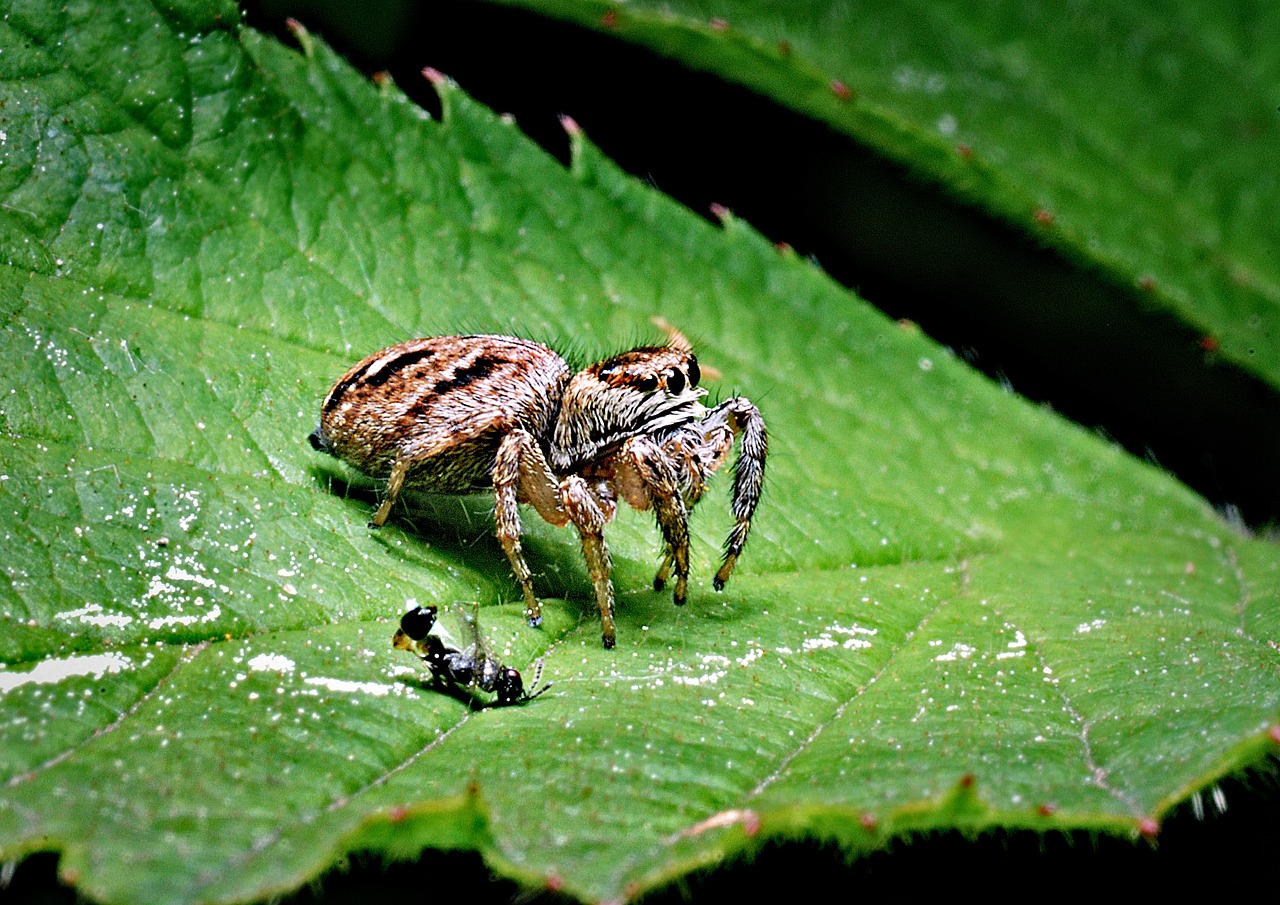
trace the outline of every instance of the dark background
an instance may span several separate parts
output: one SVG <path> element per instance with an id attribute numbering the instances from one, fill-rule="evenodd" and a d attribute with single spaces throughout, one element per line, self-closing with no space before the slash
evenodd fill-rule
<path id="1" fill-rule="evenodd" d="M 696 874 L 641 901 L 651 905 L 714 901 L 734 903 L 805 900 L 870 901 L 937 899 L 946 902 L 967 894 L 989 901 L 1010 899 L 1131 897 L 1136 901 L 1219 901 L 1245 893 L 1265 902 L 1274 894 L 1274 865 L 1280 837 L 1280 786 L 1273 772 L 1221 784 L 1228 810 L 1219 814 L 1206 794 L 1204 818 L 1197 818 L 1188 805 L 1171 814 L 1156 840 L 1134 842 L 1086 834 L 994 833 L 970 841 L 955 832 L 893 843 L 890 849 L 851 860 L 837 849 L 808 842 L 769 843 L 754 858 L 734 860 L 712 871 Z M 296 894 L 276 900 L 281 905 L 355 905 L 368 902 L 401 903 L 429 902 L 441 905 L 486 905 L 499 902 L 562 903 L 565 897 L 523 889 L 509 881 L 493 879 L 478 855 L 426 851 L 418 861 L 385 865 L 378 857 L 356 855 Z M 0 890 L 0 902 L 67 905 L 81 901 L 73 890 L 56 884 L 56 855 L 41 853 L 21 863 L 8 890 Z"/>

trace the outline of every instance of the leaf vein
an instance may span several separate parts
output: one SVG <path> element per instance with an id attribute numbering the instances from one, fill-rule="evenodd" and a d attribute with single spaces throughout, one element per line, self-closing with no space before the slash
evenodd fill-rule
<path id="1" fill-rule="evenodd" d="M 182 667 L 193 660 L 210 642 L 202 641 L 187 648 L 167 673 L 159 678 L 156 683 L 110 723 L 96 730 L 86 738 L 62 751 L 30 770 L 9 778 L 5 784 L 7 789 L 35 779 L 39 774 L 57 766 L 94 741 L 116 730 L 130 719 L 170 681 Z"/>

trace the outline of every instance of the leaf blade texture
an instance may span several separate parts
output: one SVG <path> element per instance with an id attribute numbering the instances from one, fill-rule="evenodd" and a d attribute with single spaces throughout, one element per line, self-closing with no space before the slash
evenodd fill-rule
<path id="1" fill-rule="evenodd" d="M 5 318 L 0 450 L 4 629 L 0 634 L 0 854 L 60 850 L 62 875 L 98 901 L 242 901 L 296 888 L 354 849 L 407 857 L 424 847 L 477 849 L 503 874 L 594 899 L 629 897 L 769 838 L 809 833 L 867 850 L 909 831 L 1007 827 L 1135 832 L 1192 792 L 1265 757 L 1280 707 L 1274 640 L 1279 573 L 1273 545 L 1245 535 L 1164 474 L 994 387 L 916 332 L 893 323 L 732 218 L 716 230 L 621 173 L 578 135 L 569 172 L 452 85 L 440 85 L 444 120 L 432 121 L 393 88 L 371 85 L 305 33 L 300 53 L 238 26 L 233 6 L 121 4 L 118 17 L 76 3 L 52 12 L 13 7 L 5 24 L 0 303 Z M 724 595 L 709 589 L 719 542 L 729 524 L 724 479 L 697 511 L 692 598 L 683 610 L 647 588 L 661 550 L 648 516 L 624 512 L 611 530 L 619 592 L 619 649 L 601 651 L 587 576 L 572 536 L 524 516 L 547 622 L 528 629 L 484 501 L 415 499 L 380 533 L 365 527 L 376 489 L 310 450 L 305 441 L 326 388 L 350 361 L 401 338 L 470 329 L 518 332 L 604 354 L 642 334 L 654 314 L 680 326 L 724 375 L 718 394 L 747 393 L 766 413 L 773 441 L 767 492 L 747 555 Z M 475 599 L 494 650 L 522 670 L 544 655 L 554 691 L 523 707 L 475 710 L 426 686 L 415 661 L 389 648 L 403 606 Z"/>

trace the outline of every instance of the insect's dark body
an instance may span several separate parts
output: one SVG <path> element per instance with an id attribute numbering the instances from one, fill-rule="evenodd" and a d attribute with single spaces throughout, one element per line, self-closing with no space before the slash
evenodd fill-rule
<path id="1" fill-rule="evenodd" d="M 386 494 L 370 525 L 383 525 L 404 486 L 435 493 L 462 494 L 493 487 L 497 534 L 523 592 L 529 623 L 540 624 L 541 612 L 521 546 L 520 503 L 529 504 L 552 526 L 576 526 L 601 614 L 605 647 L 615 646 L 610 555 L 603 534 L 621 499 L 638 510 L 653 510 L 668 549 L 653 584 L 660 589 L 674 573 L 674 601 L 685 603 L 688 580 L 688 514 L 740 436 L 742 441 L 734 473 L 732 510 L 736 520 L 712 585 L 719 591 L 728 579 L 745 544 L 763 483 L 767 444 L 764 421 L 751 401 L 737 396 L 709 410 L 701 404 L 699 363 L 687 347 L 641 347 L 610 357 L 574 374 L 559 355 L 543 344 L 507 336 L 476 335 L 422 338 L 383 349 L 356 364 L 336 382 L 322 403 L 320 423 L 308 439 L 312 445 L 387 483 Z"/>
<path id="2" fill-rule="evenodd" d="M 437 609 L 434 605 L 411 609 L 406 612 L 393 639 L 393 646 L 398 649 L 411 650 L 421 658 L 431 671 L 434 681 L 452 687 L 468 690 L 478 688 L 497 696 L 496 704 L 500 706 L 524 703 L 531 700 L 550 688 L 549 684 L 530 692 L 525 690 L 521 674 L 514 668 L 505 666 L 490 653 L 481 636 L 473 614 L 463 614 L 470 637 L 465 646 L 460 646 L 451 636 L 438 632 Z M 541 675 L 540 661 L 533 685 Z"/>

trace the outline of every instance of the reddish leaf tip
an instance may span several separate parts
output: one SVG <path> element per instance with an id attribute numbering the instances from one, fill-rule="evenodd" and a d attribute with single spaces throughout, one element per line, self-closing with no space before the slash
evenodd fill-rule
<path id="1" fill-rule="evenodd" d="M 875 815 L 865 811 L 859 818 L 859 822 L 863 829 L 869 831 L 874 831 L 878 825 L 878 821 Z"/>
<path id="2" fill-rule="evenodd" d="M 1155 290 L 1156 286 L 1156 281 L 1153 275 L 1145 274 L 1138 279 L 1138 284 L 1139 288 L 1146 292 L 1151 292 Z"/>
<path id="3" fill-rule="evenodd" d="M 956 146 L 956 151 L 959 157 L 967 161 L 973 159 L 974 153 L 972 146 L 966 143 L 962 143 Z"/>
<path id="4" fill-rule="evenodd" d="M 428 66 L 423 68 L 421 73 L 433 86 L 440 87 L 446 84 L 448 80 L 447 76 L 437 69 Z"/>
<path id="5" fill-rule="evenodd" d="M 830 82 L 829 86 L 831 91 L 839 100 L 847 102 L 853 99 L 854 93 L 852 89 L 841 80 L 835 79 Z"/>
<path id="6" fill-rule="evenodd" d="M 971 774 L 964 774 L 959 781 L 959 787 L 963 789 L 969 789 L 973 787 L 975 783 L 975 777 Z"/>
<path id="7" fill-rule="evenodd" d="M 1270 726 L 1268 733 L 1271 740 L 1276 744 L 1280 744 L 1280 724 Z"/>
<path id="8" fill-rule="evenodd" d="M 601 16 L 601 26 L 608 29 L 616 28 L 618 24 L 618 15 L 616 11 L 608 11 Z"/>
<path id="9" fill-rule="evenodd" d="M 1047 227 L 1054 222 L 1054 214 L 1045 208 L 1037 208 L 1033 214 L 1034 221 L 1041 226 Z"/>
<path id="10" fill-rule="evenodd" d="M 1049 817 L 1056 813 L 1057 807 L 1056 805 L 1049 803 L 1045 803 L 1038 806 L 1036 810 L 1038 815 L 1042 817 Z"/>
<path id="11" fill-rule="evenodd" d="M 1219 351 L 1220 347 L 1220 342 L 1215 336 L 1207 335 L 1200 338 L 1198 345 L 1204 352 L 1213 353 Z"/>
<path id="12" fill-rule="evenodd" d="M 382 87 L 392 82 L 392 78 L 389 72 L 385 70 L 381 70 L 373 73 L 371 76 L 372 81 L 378 86 Z"/>
<path id="13" fill-rule="evenodd" d="M 563 878 L 557 873 L 551 873 L 546 876 L 544 883 L 544 888 L 548 891 L 554 893 L 562 892 L 564 885 Z"/>
<path id="14" fill-rule="evenodd" d="M 289 16 L 285 21 L 286 26 L 295 37 L 300 37 L 306 34 L 307 30 L 298 19 Z"/>
<path id="15" fill-rule="evenodd" d="M 717 17 L 710 20 L 710 26 L 712 30 L 723 32 L 729 30 L 729 25 L 728 21 L 722 18 Z"/>
<path id="16" fill-rule="evenodd" d="M 409 813 L 408 808 L 402 805 L 398 805 L 392 807 L 387 814 L 388 821 L 394 824 L 402 823 L 408 817 Z"/>
<path id="17" fill-rule="evenodd" d="M 729 219 L 732 214 L 731 210 L 727 207 L 718 203 L 712 202 L 709 207 L 710 213 L 718 220 L 723 223 Z"/>
<path id="18" fill-rule="evenodd" d="M 562 113 L 559 117 L 560 123 L 566 134 L 572 137 L 578 137 L 582 135 L 582 130 L 578 123 L 570 116 Z"/>
<path id="19" fill-rule="evenodd" d="M 1156 819 L 1152 817 L 1144 817 L 1138 821 L 1137 828 L 1140 835 L 1148 839 L 1153 839 L 1157 837 L 1161 828 L 1160 822 Z"/>

